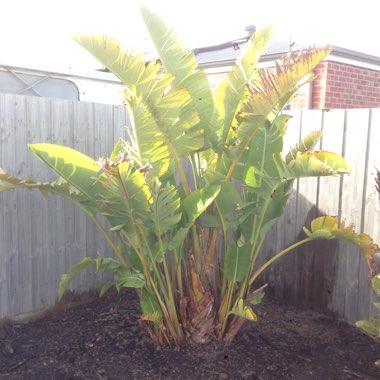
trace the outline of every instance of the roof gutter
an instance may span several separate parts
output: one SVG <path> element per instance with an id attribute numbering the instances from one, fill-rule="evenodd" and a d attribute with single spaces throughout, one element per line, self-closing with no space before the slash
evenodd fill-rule
<path id="1" fill-rule="evenodd" d="M 333 46 L 330 55 L 338 56 L 339 57 L 363 62 L 380 66 L 380 57 L 378 57 L 371 55 L 344 48 L 339 47 L 337 46 Z"/>
<path id="2" fill-rule="evenodd" d="M 375 56 L 336 46 L 332 46 L 332 49 L 329 56 L 333 56 L 345 59 L 352 61 L 362 62 L 370 65 L 374 65 L 378 67 L 378 71 L 380 68 L 380 57 Z M 235 59 L 227 59 L 223 60 L 210 62 L 199 63 L 199 68 L 204 69 L 227 67 L 233 66 L 235 62 Z M 287 51 L 271 54 L 262 54 L 258 62 L 263 64 L 279 60 L 289 52 Z M 227 48 L 232 46 L 232 41 L 227 43 L 211 47 L 207 47 L 194 50 L 195 54 L 199 52 L 204 52 L 218 50 L 223 48 Z M 242 40 L 234 41 L 235 42 L 244 43 L 242 38 Z"/>

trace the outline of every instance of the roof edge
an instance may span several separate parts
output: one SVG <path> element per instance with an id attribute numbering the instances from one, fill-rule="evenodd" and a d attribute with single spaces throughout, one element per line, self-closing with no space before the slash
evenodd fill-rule
<path id="1" fill-rule="evenodd" d="M 337 46 L 332 46 L 332 50 L 330 54 L 331 55 L 333 55 L 344 58 L 360 61 L 367 63 L 378 65 L 380 66 L 380 57 L 364 53 L 359 52 L 354 50 L 344 48 Z"/>
<path id="2" fill-rule="evenodd" d="M 78 70 L 66 69 L 56 69 L 58 70 L 51 69 L 32 67 L 28 66 L 14 65 L 4 64 L 0 64 L 0 69 L 30 72 L 36 73 L 49 76 L 63 76 L 68 78 L 71 77 L 86 78 L 96 80 L 119 83 L 120 81 L 114 74 L 105 72 L 101 72 L 94 70 L 86 72 Z"/>
<path id="3" fill-rule="evenodd" d="M 240 38 L 228 41 L 220 44 L 215 45 L 205 46 L 192 49 L 195 55 L 201 53 L 206 52 L 215 51 L 228 48 L 233 46 L 235 44 L 247 43 L 250 37 L 251 36 L 247 36 Z"/>

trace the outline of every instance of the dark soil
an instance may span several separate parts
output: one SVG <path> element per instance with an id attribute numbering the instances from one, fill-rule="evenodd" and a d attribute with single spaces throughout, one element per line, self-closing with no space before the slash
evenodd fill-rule
<path id="1" fill-rule="evenodd" d="M 380 343 L 368 337 L 353 327 L 319 314 L 282 305 L 270 297 L 266 297 L 263 303 L 257 307 L 259 322 L 245 325 L 231 346 L 225 347 L 217 342 L 205 345 L 175 348 L 154 346 L 146 337 L 140 325 L 136 298 L 129 291 L 118 295 L 109 296 L 65 310 L 55 311 L 39 320 L 23 324 L 7 323 L 0 327 L 0 379 L 182 379 L 315 379 L 319 380 L 364 379 L 380 379 L 380 372 L 372 363 L 380 357 Z"/>

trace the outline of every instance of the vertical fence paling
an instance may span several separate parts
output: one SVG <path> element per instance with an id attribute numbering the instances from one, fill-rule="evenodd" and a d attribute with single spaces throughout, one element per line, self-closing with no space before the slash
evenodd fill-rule
<path id="1" fill-rule="evenodd" d="M 0 318 L 55 305 L 59 276 L 86 255 L 93 256 L 106 253 L 108 248 L 104 240 L 90 221 L 70 204 L 57 197 L 49 196 L 46 201 L 39 192 L 16 191 L 0 193 Z M 380 241 L 380 201 L 374 185 L 375 168 L 380 168 L 380 158 L 376 148 L 380 145 L 380 110 L 330 110 L 293 112 L 284 145 L 286 151 L 311 131 L 323 129 L 324 136 L 318 149 L 330 150 L 344 155 L 353 168 L 353 175 L 343 178 L 315 178 L 296 181 L 284 216 L 271 231 L 263 247 L 263 256 L 259 262 L 302 237 L 302 226 L 317 215 L 330 214 L 345 218 Z M 70 146 L 92 157 L 107 156 L 119 136 L 125 137 L 125 127 L 128 122 L 126 108 L 122 106 L 107 105 L 0 94 L 0 152 L 1 166 L 7 171 L 21 177 L 30 175 L 39 180 L 51 180 L 55 175 L 26 150 L 27 143 L 48 142 Z M 337 315 L 350 321 L 367 317 L 373 310 L 371 304 L 374 299 L 369 287 L 365 261 L 354 248 L 344 244 L 317 243 L 307 246 L 287 256 L 264 274 L 264 280 L 270 282 L 278 296 L 295 303 L 305 303 L 315 308 L 334 310 Z M 97 289 L 105 279 L 89 271 L 74 280 L 73 289 L 79 292 Z"/>
<path id="2" fill-rule="evenodd" d="M 365 205 L 365 214 L 363 226 L 363 231 L 370 233 L 374 238 L 376 242 L 380 243 L 380 195 L 376 190 L 374 183 L 374 179 L 376 175 L 376 169 L 380 169 L 380 155 L 379 151 L 380 143 L 380 109 L 376 109 L 371 111 L 371 115 L 368 142 L 368 157 L 366 170 L 367 174 L 366 195 L 364 199 Z M 376 309 L 372 306 L 376 299 L 374 292 L 371 292 L 368 306 L 370 310 L 370 315 L 375 314 Z M 361 288 L 365 291 L 367 288 L 368 281 L 362 274 L 361 279 Z M 359 318 L 365 318 L 368 313 L 363 307 L 359 311 Z M 362 266 L 362 272 L 366 270 L 365 262 Z"/>
<path id="3" fill-rule="evenodd" d="M 344 154 L 343 148 L 344 142 L 345 110 L 335 110 L 328 112 L 324 112 L 323 123 L 323 136 L 321 144 L 321 149 L 329 151 L 333 151 L 341 155 Z M 322 292 L 321 297 L 325 297 L 325 307 L 331 307 L 332 299 L 336 295 L 332 292 L 340 287 L 340 281 L 344 281 L 344 276 L 339 274 L 339 253 L 337 244 L 332 245 L 331 242 L 327 242 L 331 249 L 326 254 L 331 256 L 329 262 L 322 261 L 324 269 L 323 273 L 324 279 L 324 287 L 320 291 Z M 341 213 L 340 201 L 341 197 L 340 195 L 341 179 L 332 177 L 322 177 L 319 181 L 319 189 L 318 206 L 322 213 L 330 215 L 335 215 L 339 217 Z M 335 309 L 344 311 L 344 298 L 339 296 L 334 302 Z M 343 253 L 340 260 L 345 260 Z M 318 252 L 316 258 L 318 259 Z M 343 306 L 339 307 L 341 303 Z"/>

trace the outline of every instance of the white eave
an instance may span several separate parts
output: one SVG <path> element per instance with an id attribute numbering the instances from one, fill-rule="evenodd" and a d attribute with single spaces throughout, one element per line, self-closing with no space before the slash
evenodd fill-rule
<path id="1" fill-rule="evenodd" d="M 326 59 L 328 61 L 340 62 L 343 63 L 356 66 L 373 70 L 380 71 L 380 57 L 378 57 L 371 55 L 335 46 L 334 45 L 330 54 Z"/>
<path id="2" fill-rule="evenodd" d="M 231 41 L 220 45 L 212 46 L 194 50 L 198 60 L 200 68 L 206 69 L 209 72 L 221 72 L 232 66 L 235 62 L 240 53 L 245 46 L 247 40 L 239 39 L 241 40 Z M 332 50 L 328 57 L 325 58 L 326 61 L 330 61 L 339 62 L 373 70 L 380 71 L 380 58 L 372 55 L 366 54 L 332 45 Z M 270 49 L 261 56 L 259 62 L 259 66 L 271 66 L 273 62 L 282 58 L 282 57 L 289 52 L 279 47 L 277 50 L 275 45 L 274 48 Z M 296 46 L 294 50 L 305 48 L 305 46 Z M 239 48 L 234 49 L 234 45 Z"/>

